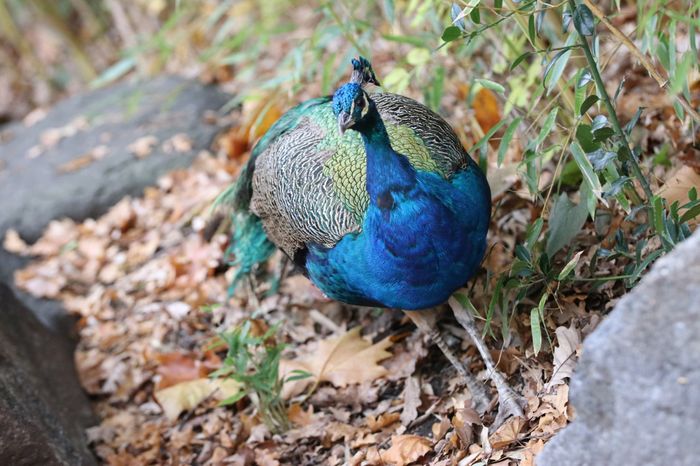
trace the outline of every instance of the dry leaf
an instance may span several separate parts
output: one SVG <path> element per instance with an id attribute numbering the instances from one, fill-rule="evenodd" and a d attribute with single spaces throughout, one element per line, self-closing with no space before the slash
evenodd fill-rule
<path id="1" fill-rule="evenodd" d="M 305 412 L 299 403 L 295 403 L 288 407 L 287 413 L 289 420 L 294 424 L 298 426 L 306 426 L 311 424 L 314 420 L 314 414 L 313 405 L 309 405 L 308 409 Z"/>
<path id="2" fill-rule="evenodd" d="M 391 356 L 387 349 L 392 345 L 391 341 L 387 338 L 373 345 L 360 336 L 360 327 L 357 327 L 340 336 L 327 339 L 320 342 L 317 349 L 311 354 L 296 360 L 281 360 L 280 365 L 280 372 L 286 376 L 295 370 L 302 370 L 313 375 L 310 377 L 286 384 L 283 396 L 288 397 L 301 393 L 311 382 L 316 381 L 320 382 L 327 381 L 338 387 L 361 383 L 375 380 L 386 375 L 387 370 L 377 363 Z"/>
<path id="3" fill-rule="evenodd" d="M 445 435 L 449 429 L 451 425 L 447 418 L 443 418 L 438 422 L 434 423 L 431 428 L 433 436 L 434 441 L 438 441 L 442 439 Z"/>
<path id="4" fill-rule="evenodd" d="M 240 384 L 234 380 L 228 379 L 217 379 L 201 378 L 194 380 L 180 383 L 176 385 L 155 392 L 154 397 L 161 406 L 166 416 L 171 420 L 176 420 L 183 411 L 189 411 L 211 396 L 218 400 L 221 400 L 232 396 L 239 392 L 240 388 Z"/>
<path id="5" fill-rule="evenodd" d="M 501 120 L 498 100 L 494 92 L 486 88 L 482 88 L 475 94 L 472 106 L 473 106 L 476 118 L 482 130 L 486 133 Z"/>
<path id="6" fill-rule="evenodd" d="M 95 160 L 90 153 L 83 155 L 75 158 L 66 163 L 62 164 L 57 167 L 58 172 L 63 173 L 67 173 L 76 171 L 81 169 L 91 164 Z"/>
<path id="7" fill-rule="evenodd" d="M 63 248 L 73 241 L 77 240 L 79 233 L 76 224 L 70 219 L 64 219 L 60 220 L 54 220 L 50 222 L 42 237 L 30 247 L 30 253 L 34 255 L 43 256 L 54 256 L 59 254 Z"/>
<path id="8" fill-rule="evenodd" d="M 192 150 L 192 140 L 187 134 L 183 133 L 178 133 L 173 136 L 169 139 L 164 142 L 162 147 L 165 153 L 174 153 L 172 152 L 181 153 L 188 152 Z"/>
<path id="9" fill-rule="evenodd" d="M 556 385 L 563 383 L 565 378 L 569 378 L 572 374 L 577 361 L 577 351 L 581 344 L 580 335 L 577 329 L 572 327 L 568 328 L 561 326 L 556 329 L 556 333 L 558 346 L 554 348 L 554 364 L 552 376 L 545 386 L 546 391 Z"/>
<path id="10" fill-rule="evenodd" d="M 666 182 L 661 189 L 657 193 L 667 201 L 669 206 L 677 201 L 681 206 L 689 202 L 688 192 L 693 188 L 700 192 L 700 173 L 696 172 L 691 166 L 684 165 L 666 180 Z M 690 222 L 698 224 L 699 219 L 697 217 Z"/>
<path id="11" fill-rule="evenodd" d="M 519 434 L 525 424 L 525 419 L 518 417 L 511 417 L 492 434 L 489 438 L 489 442 L 494 450 L 499 450 L 518 440 Z"/>
<path id="12" fill-rule="evenodd" d="M 457 409 L 452 419 L 452 424 L 463 446 L 466 447 L 472 443 L 473 431 L 472 425 L 481 421 L 473 409 L 469 408 L 464 408 L 462 409 Z M 474 419 L 475 415 L 477 419 Z"/>
<path id="13" fill-rule="evenodd" d="M 398 436 L 392 436 L 392 444 L 390 448 L 381 455 L 382 460 L 387 463 L 397 466 L 404 466 L 416 461 L 432 450 L 432 442 L 427 438 L 415 435 L 400 435 Z"/>
<path id="14" fill-rule="evenodd" d="M 149 155 L 153 151 L 153 147 L 158 143 L 158 139 L 154 136 L 150 135 L 151 136 L 144 136 L 138 139 L 133 142 L 127 147 L 130 152 L 131 153 L 138 158 L 144 158 Z"/>
<path id="15" fill-rule="evenodd" d="M 401 413 L 401 423 L 406 426 L 412 422 L 418 416 L 418 409 L 422 404 L 420 396 L 421 396 L 421 390 L 420 383 L 416 377 L 410 377 L 406 380 L 406 384 L 403 393 L 403 409 Z"/>
<path id="16" fill-rule="evenodd" d="M 159 390 L 184 382 L 202 378 L 207 375 L 207 370 L 191 355 L 179 352 L 158 354 L 156 358 L 159 362 L 157 372 L 161 377 L 156 388 Z"/>
<path id="17" fill-rule="evenodd" d="M 28 246 L 20 236 L 16 230 L 12 229 L 8 229 L 5 235 L 3 245 L 4 249 L 11 253 L 18 254 L 26 254 L 28 251 Z"/>
<path id="18" fill-rule="evenodd" d="M 227 135 L 219 141 L 231 159 L 237 158 L 244 154 L 252 144 L 268 130 L 270 126 L 276 122 L 282 114 L 282 110 L 284 101 L 280 102 L 280 95 L 270 95 L 259 101 L 254 102 L 250 101 L 243 104 L 243 113 L 245 120 L 243 124 L 229 131 Z"/>
<path id="19" fill-rule="evenodd" d="M 371 416 L 367 417 L 366 421 L 367 425 L 371 432 L 377 432 L 386 427 L 397 422 L 400 418 L 400 414 L 397 412 L 392 413 L 384 413 L 377 417 Z"/>

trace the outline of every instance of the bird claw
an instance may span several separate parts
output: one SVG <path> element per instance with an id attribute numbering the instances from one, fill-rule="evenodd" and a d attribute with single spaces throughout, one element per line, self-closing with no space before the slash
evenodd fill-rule
<path id="1" fill-rule="evenodd" d="M 498 388 L 499 398 L 499 406 L 497 414 L 492 427 L 494 431 L 500 427 L 505 421 L 511 417 L 518 417 L 525 418 L 523 409 L 526 405 L 525 399 L 519 395 L 505 383 Z"/>

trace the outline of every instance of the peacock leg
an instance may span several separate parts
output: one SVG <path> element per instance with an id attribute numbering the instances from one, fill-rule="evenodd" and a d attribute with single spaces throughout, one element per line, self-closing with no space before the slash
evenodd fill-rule
<path id="1" fill-rule="evenodd" d="M 457 320 L 460 324 L 467 332 L 481 355 L 490 378 L 496 386 L 499 397 L 499 409 L 494 424 L 495 428 L 499 426 L 509 417 L 514 416 L 524 417 L 523 409 L 524 401 L 507 383 L 504 377 L 497 369 L 489 351 L 479 333 L 473 316 L 470 311 L 463 306 L 460 302 L 451 296 L 448 302 Z"/>
<path id="2" fill-rule="evenodd" d="M 289 257 L 283 254 L 275 270 L 274 275 L 270 278 L 269 283 L 270 289 L 266 292 L 266 296 L 270 296 L 277 293 L 282 283 L 286 277 L 286 273 L 288 269 Z"/>
<path id="3" fill-rule="evenodd" d="M 479 382 L 476 378 L 451 350 L 442 336 L 436 324 L 436 309 L 416 311 L 403 311 L 414 323 L 418 329 L 429 336 L 431 340 L 435 343 L 463 378 L 471 394 L 475 410 L 481 415 L 487 410 L 490 400 L 487 390 L 483 383 Z"/>

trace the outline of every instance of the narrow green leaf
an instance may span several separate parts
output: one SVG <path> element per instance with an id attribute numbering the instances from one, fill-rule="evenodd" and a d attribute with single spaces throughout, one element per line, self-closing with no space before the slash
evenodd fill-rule
<path id="1" fill-rule="evenodd" d="M 462 33 L 460 29 L 456 26 L 448 26 L 444 31 L 441 38 L 445 42 L 450 42 L 455 40 L 461 37 Z"/>
<path id="2" fill-rule="evenodd" d="M 503 94 L 505 93 L 505 88 L 500 84 L 496 82 L 486 79 L 482 78 L 479 78 L 474 81 L 480 84 L 484 87 L 496 92 Z"/>
<path id="3" fill-rule="evenodd" d="M 471 11 L 479 5 L 481 0 L 469 0 L 465 8 L 454 18 L 453 19 L 453 23 L 462 19 L 469 15 L 470 15 Z"/>
<path id="4" fill-rule="evenodd" d="M 654 196 L 652 203 L 653 217 L 653 221 L 654 227 L 657 233 L 661 235 L 665 232 L 664 223 L 664 216 L 663 199 L 659 196 Z"/>
<path id="5" fill-rule="evenodd" d="M 685 212 L 684 212 L 680 218 L 680 222 L 683 223 L 687 222 L 693 219 L 694 219 L 700 215 L 700 204 L 689 209 Z"/>
<path id="6" fill-rule="evenodd" d="M 535 220 L 535 222 L 529 225 L 526 231 L 526 237 L 525 244 L 528 249 L 532 250 L 535 244 L 539 238 L 543 229 L 544 221 L 542 217 L 540 217 Z"/>
<path id="7" fill-rule="evenodd" d="M 517 67 L 522 61 L 530 55 L 533 53 L 531 52 L 525 52 L 516 58 L 512 63 L 510 67 L 511 71 Z"/>
<path id="8" fill-rule="evenodd" d="M 548 221 L 549 225 L 545 251 L 549 257 L 553 257 L 559 250 L 568 245 L 581 230 L 588 216 L 588 210 L 583 200 L 577 205 L 570 201 L 566 193 L 561 193 L 555 202 Z"/>
<path id="9" fill-rule="evenodd" d="M 599 101 L 599 97 L 597 95 L 593 94 L 592 94 L 585 99 L 581 105 L 580 111 L 580 115 L 583 116 L 595 103 Z"/>
<path id="10" fill-rule="evenodd" d="M 536 139 L 529 144 L 528 143 L 528 147 L 535 150 L 541 145 L 550 133 L 555 123 L 558 112 L 558 107 L 555 106 L 550 112 L 545 120 L 539 133 Z"/>
<path id="11" fill-rule="evenodd" d="M 584 4 L 578 4 L 573 13 L 573 18 L 574 24 L 577 30 L 581 35 L 586 36 L 592 36 L 595 30 L 595 26 L 594 17 L 590 9 Z"/>
<path id="12" fill-rule="evenodd" d="M 530 319 L 531 329 L 533 344 L 533 349 L 536 357 L 541 349 L 542 341 L 542 336 L 540 323 L 539 310 L 536 308 L 532 308 L 530 314 Z"/>
<path id="13" fill-rule="evenodd" d="M 591 126 L 586 124 L 580 124 L 576 130 L 576 139 L 585 152 L 588 153 L 594 152 L 600 148 L 600 144 L 596 142 L 593 134 Z"/>
<path id="14" fill-rule="evenodd" d="M 584 180 L 594 195 L 603 202 L 607 204 L 602 197 L 602 187 L 599 179 L 594 171 L 590 161 L 577 142 L 570 145 L 570 150 L 583 176 Z"/>
<path id="15" fill-rule="evenodd" d="M 534 44 L 536 39 L 535 14 L 530 14 L 528 21 L 528 33 L 529 39 L 532 44 Z"/>
<path id="16" fill-rule="evenodd" d="M 573 271 L 578 262 L 583 251 L 579 251 L 579 252 L 575 254 L 573 258 L 568 262 L 559 274 L 557 278 L 558 281 L 562 281 L 567 278 L 569 274 Z"/>
<path id="17" fill-rule="evenodd" d="M 487 148 L 486 144 L 489 139 L 505 124 L 506 120 L 504 119 L 500 121 L 489 130 L 483 138 L 479 140 L 476 144 L 469 149 L 469 153 L 474 152 L 484 147 Z"/>
<path id="18" fill-rule="evenodd" d="M 393 23 L 395 20 L 395 7 L 394 0 L 384 0 L 383 2 L 385 15 L 389 23 Z"/>
<path id="19" fill-rule="evenodd" d="M 632 118 L 625 126 L 623 129 L 625 133 L 629 136 L 632 130 L 637 123 L 645 107 L 639 107 L 635 114 Z"/>
<path id="20" fill-rule="evenodd" d="M 133 55 L 129 57 L 125 57 L 108 68 L 96 79 L 91 83 L 91 87 L 96 88 L 110 83 L 120 78 L 136 67 L 136 59 Z"/>
<path id="21" fill-rule="evenodd" d="M 576 86 L 577 88 L 582 87 L 589 83 L 589 82 L 593 81 L 593 76 L 591 76 L 591 72 L 586 69 L 581 72 L 581 74 L 576 81 Z"/>
<path id="22" fill-rule="evenodd" d="M 475 8 L 471 11 L 470 16 L 471 20 L 476 24 L 480 24 L 480 12 L 479 8 Z"/>
<path id="23" fill-rule="evenodd" d="M 594 141 L 599 142 L 604 142 L 615 134 L 615 132 L 612 128 L 608 127 L 604 127 L 593 131 Z"/>
<path id="24" fill-rule="evenodd" d="M 571 54 L 571 49 L 570 47 L 573 43 L 575 34 L 571 34 L 567 40 L 566 44 L 567 48 L 558 52 L 546 66 L 543 77 L 543 83 L 548 92 L 551 92 L 564 71 Z"/>
<path id="25" fill-rule="evenodd" d="M 500 167 L 502 164 L 506 153 L 510 143 L 516 130 L 522 119 L 521 117 L 516 117 L 507 128 L 500 143 L 498 151 L 497 164 Z"/>
<path id="26" fill-rule="evenodd" d="M 226 406 L 231 405 L 237 402 L 241 399 L 246 395 L 245 391 L 242 390 L 238 392 L 238 393 L 219 402 L 218 406 Z"/>

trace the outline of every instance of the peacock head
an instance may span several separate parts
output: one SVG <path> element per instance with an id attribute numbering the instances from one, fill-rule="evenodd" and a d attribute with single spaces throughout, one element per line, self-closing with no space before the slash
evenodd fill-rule
<path id="1" fill-rule="evenodd" d="M 343 85 L 334 93 L 332 106 L 334 114 L 338 120 L 339 129 L 342 135 L 348 129 L 354 127 L 366 118 L 373 103 L 360 84 L 352 82 Z"/>

